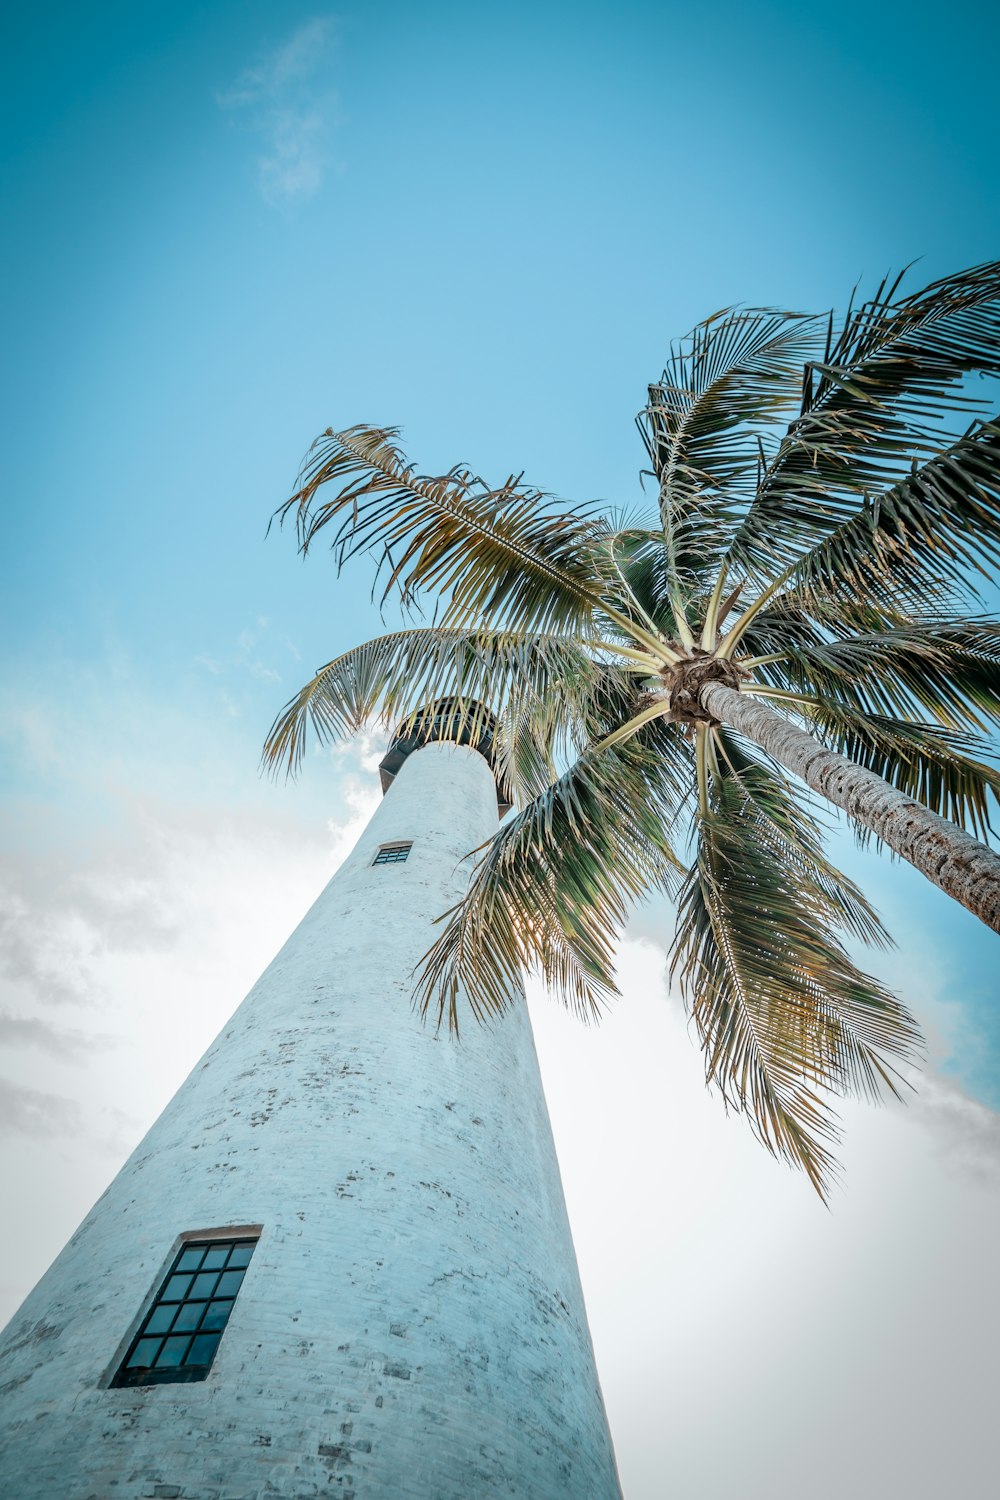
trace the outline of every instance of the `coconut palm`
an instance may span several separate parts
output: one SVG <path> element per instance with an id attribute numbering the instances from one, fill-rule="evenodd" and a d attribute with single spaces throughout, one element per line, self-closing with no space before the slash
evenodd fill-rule
<path id="1" fill-rule="evenodd" d="M 328 534 L 339 566 L 358 553 L 376 553 L 384 596 L 412 612 L 434 598 L 435 623 L 388 633 L 326 664 L 278 716 L 265 745 L 266 763 L 296 769 L 309 724 L 322 741 L 349 735 L 375 718 L 419 731 L 421 715 L 447 699 L 446 735 L 478 739 L 487 732 L 514 810 L 472 862 L 468 895 L 448 914 L 416 980 L 419 1006 L 456 1026 L 464 1003 L 482 1020 L 503 1010 L 526 967 L 587 1018 L 614 996 L 614 944 L 631 907 L 654 891 L 674 893 L 678 916 L 672 959 L 703 1051 L 708 1081 L 747 1116 L 767 1149 L 802 1167 L 822 1194 L 829 1188 L 837 1130 L 829 1094 L 897 1092 L 919 1035 L 904 1006 L 850 957 L 849 942 L 885 944 L 889 938 L 863 892 L 825 856 L 817 797 L 841 807 L 859 836 L 889 846 L 995 929 L 1000 929 L 1000 858 L 982 842 L 1000 781 L 983 738 L 1000 716 L 1000 626 L 984 615 L 976 585 L 1000 552 L 1000 431 L 972 378 L 1000 376 L 1000 264 L 989 264 L 904 295 L 897 280 L 836 320 L 771 310 L 729 310 L 705 321 L 674 349 L 639 418 L 658 506 L 648 517 L 561 505 L 512 476 L 494 488 L 462 465 L 430 478 L 406 462 L 393 429 L 358 426 L 319 437 L 280 516 L 295 518 L 302 552 Z"/>

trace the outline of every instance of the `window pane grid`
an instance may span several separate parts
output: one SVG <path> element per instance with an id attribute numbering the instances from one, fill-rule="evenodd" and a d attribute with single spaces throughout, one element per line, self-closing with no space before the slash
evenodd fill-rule
<path id="1" fill-rule="evenodd" d="M 405 862 L 412 847 L 412 842 L 381 846 L 373 861 L 373 865 L 382 865 Z"/>
<path id="2" fill-rule="evenodd" d="M 117 1385 L 149 1384 L 173 1380 L 201 1380 L 206 1376 L 257 1241 L 244 1239 L 227 1241 L 187 1242 L 179 1251 L 112 1384 Z"/>

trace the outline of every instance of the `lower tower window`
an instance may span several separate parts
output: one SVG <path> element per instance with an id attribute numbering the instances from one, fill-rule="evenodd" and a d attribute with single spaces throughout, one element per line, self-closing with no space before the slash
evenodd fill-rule
<path id="1" fill-rule="evenodd" d="M 206 1378 L 258 1239 L 242 1236 L 233 1238 L 191 1239 L 182 1245 L 111 1383 L 115 1387 L 181 1381 L 194 1381 Z"/>

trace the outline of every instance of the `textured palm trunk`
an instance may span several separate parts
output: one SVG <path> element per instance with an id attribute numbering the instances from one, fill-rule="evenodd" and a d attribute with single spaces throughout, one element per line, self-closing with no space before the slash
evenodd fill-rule
<path id="1" fill-rule="evenodd" d="M 994 930 L 1000 931 L 1000 856 L 952 822 L 942 818 L 887 783 L 883 778 L 819 744 L 812 736 L 757 699 L 714 681 L 703 686 L 699 701 L 712 716 L 746 736 L 788 770 L 799 776 L 813 789 L 849 813 L 888 846 Z"/>

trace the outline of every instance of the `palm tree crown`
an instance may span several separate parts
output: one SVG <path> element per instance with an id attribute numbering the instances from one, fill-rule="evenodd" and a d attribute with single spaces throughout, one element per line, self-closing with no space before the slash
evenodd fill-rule
<path id="1" fill-rule="evenodd" d="M 1000 553 L 1000 425 L 981 404 L 970 377 L 1000 375 L 1000 264 L 989 264 L 902 296 L 898 280 L 835 320 L 769 310 L 731 310 L 707 320 L 676 348 L 638 419 L 657 492 L 657 511 L 641 520 L 560 505 L 514 476 L 495 488 L 461 465 L 436 478 L 418 474 L 396 445 L 396 430 L 359 426 L 319 437 L 280 518 L 294 515 L 304 553 L 328 526 L 338 565 L 360 551 L 376 553 L 385 593 L 411 609 L 436 596 L 439 623 L 389 633 L 326 664 L 280 714 L 264 747 L 270 766 L 298 767 L 309 723 L 322 740 L 348 735 L 373 718 L 406 725 L 437 698 L 455 699 L 464 733 L 479 734 L 491 713 L 495 756 L 516 808 L 473 859 L 468 895 L 448 914 L 418 976 L 418 1003 L 455 1027 L 464 1001 L 480 1019 L 503 1010 L 523 968 L 534 968 L 571 1007 L 591 1017 L 614 995 L 614 944 L 632 905 L 653 891 L 673 893 L 679 913 L 672 962 L 692 1015 L 710 1082 L 747 1115 L 765 1146 L 799 1166 L 826 1193 L 837 1127 L 828 1094 L 896 1092 L 919 1035 L 904 1006 L 849 956 L 848 940 L 885 945 L 888 936 L 864 894 L 825 856 L 816 803 L 801 781 L 844 808 L 860 836 L 886 843 L 1000 929 L 1000 859 L 982 843 L 1000 783 L 982 738 L 1000 716 L 1000 626 L 983 614 L 974 584 Z"/>

